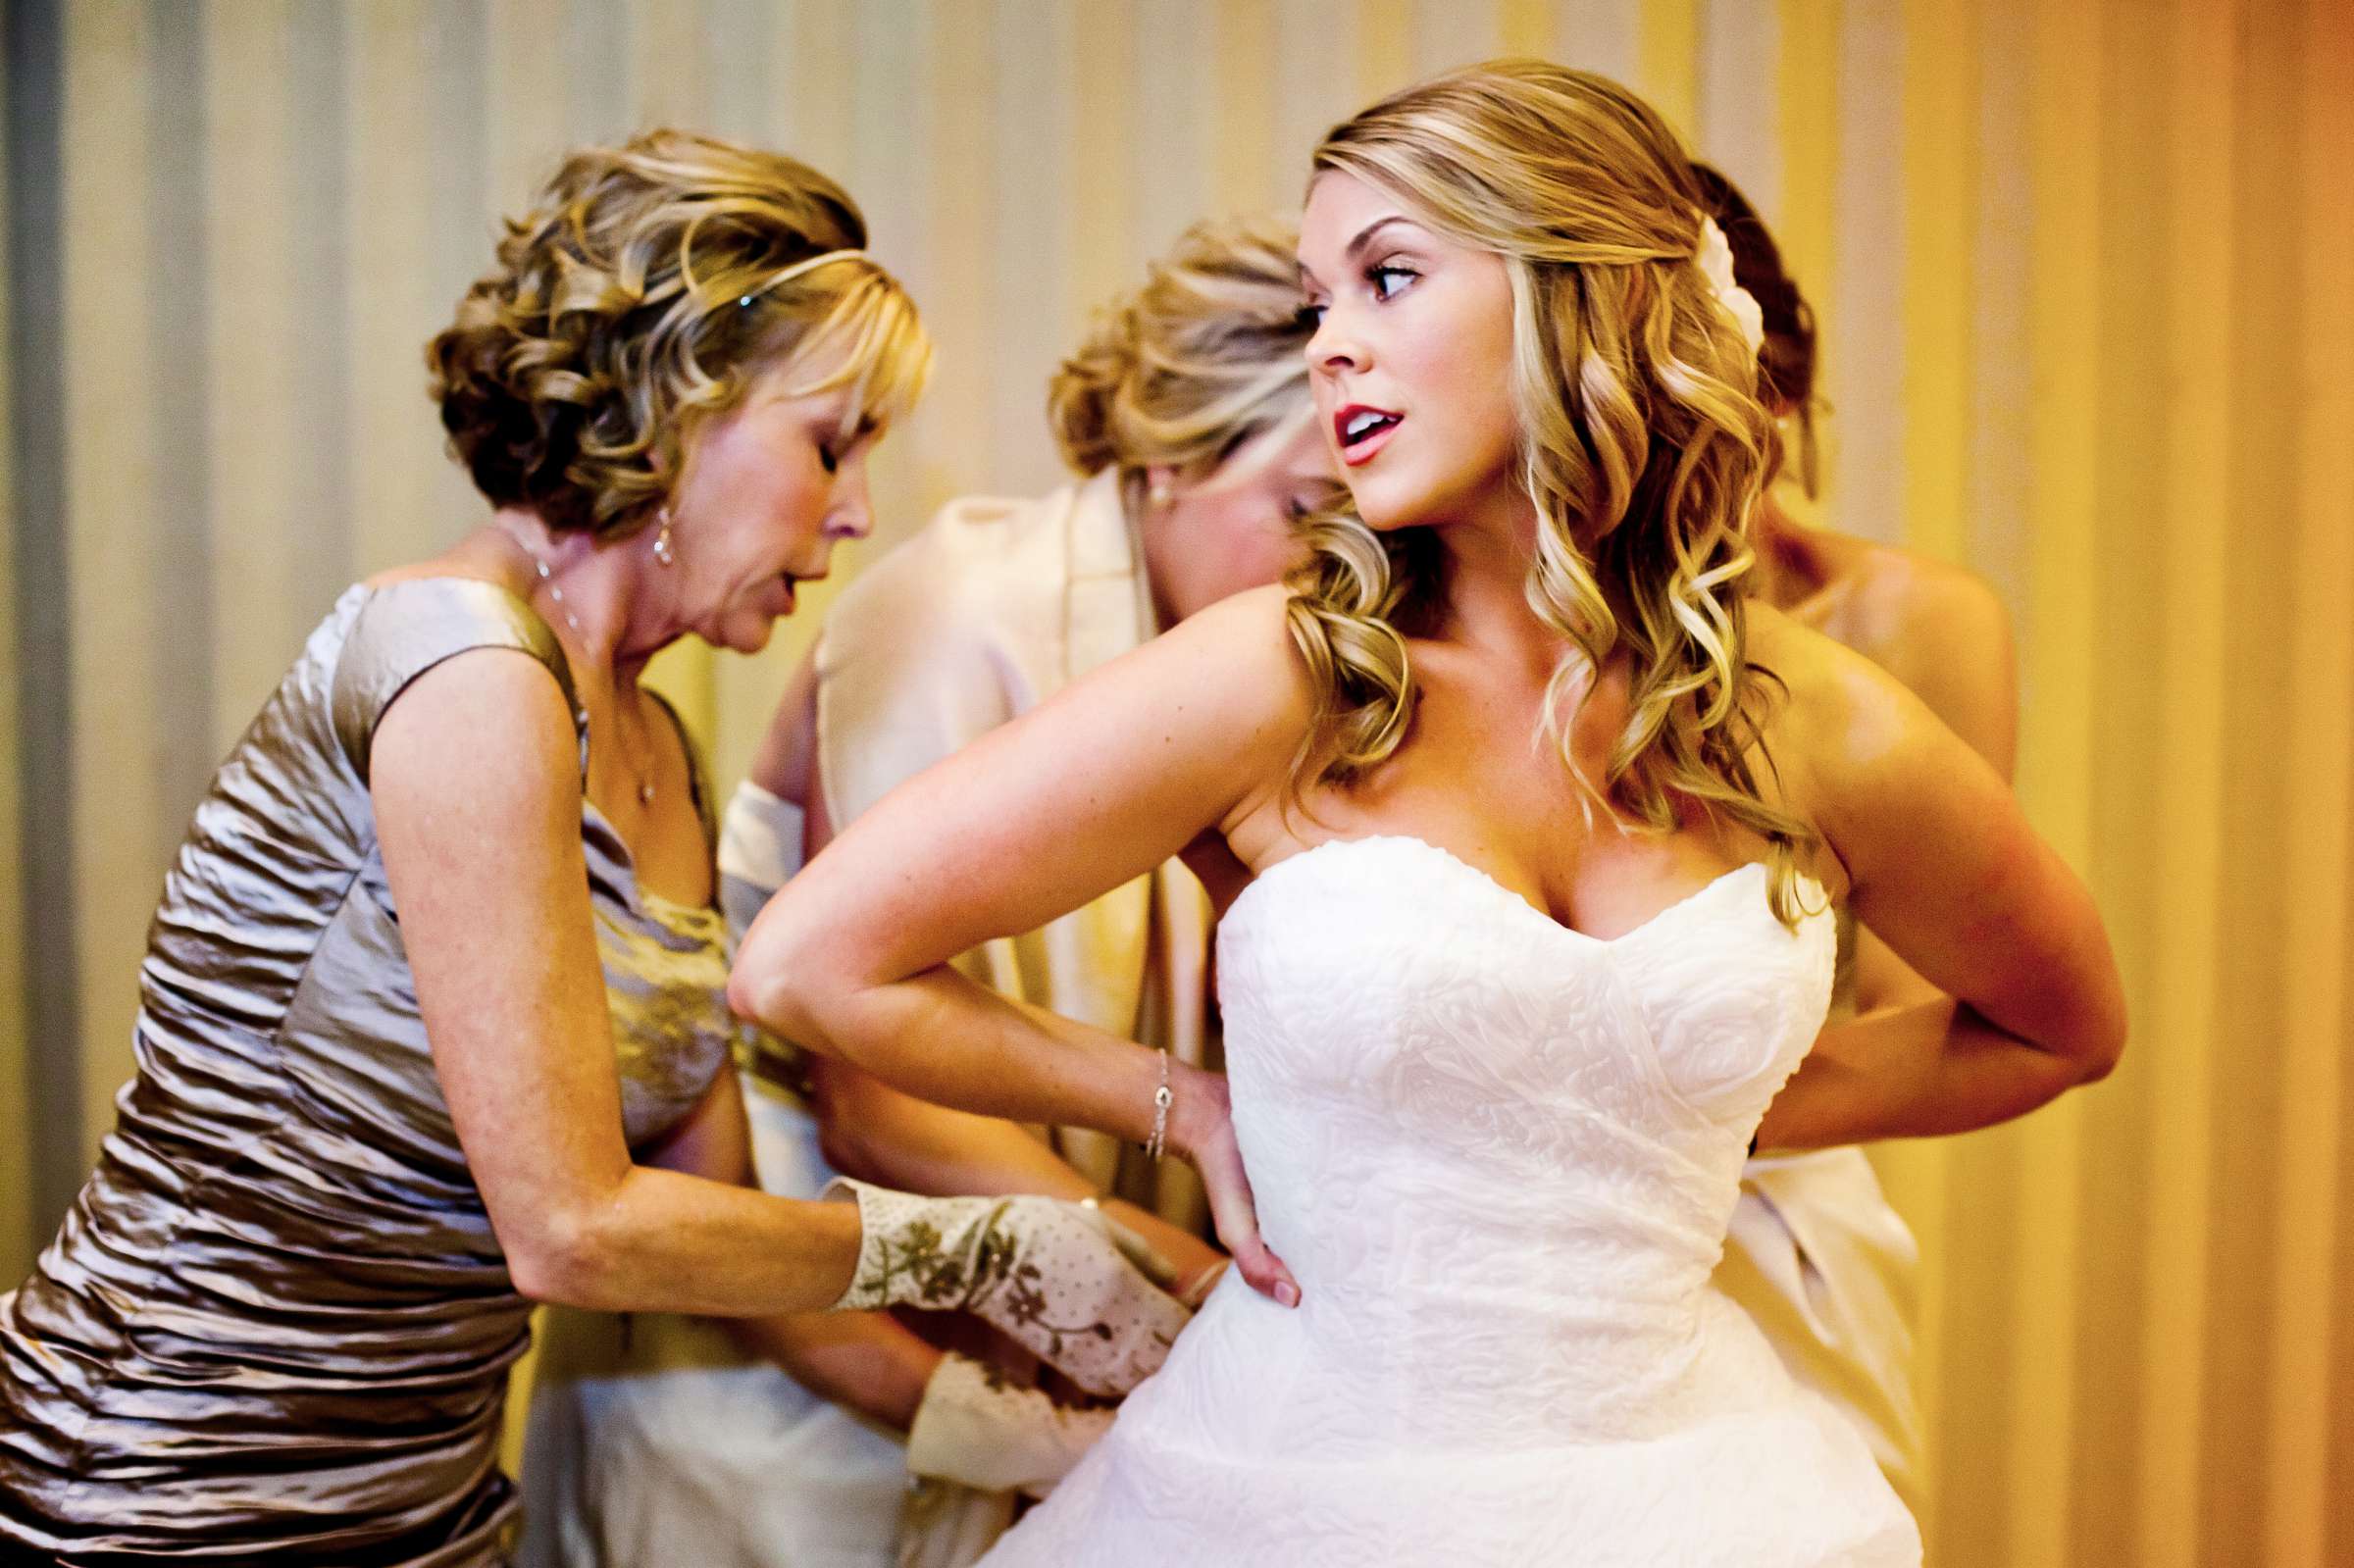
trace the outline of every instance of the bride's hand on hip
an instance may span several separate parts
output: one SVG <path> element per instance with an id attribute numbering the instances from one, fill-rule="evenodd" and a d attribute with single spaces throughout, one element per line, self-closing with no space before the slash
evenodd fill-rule
<path id="1" fill-rule="evenodd" d="M 1035 1196 L 926 1198 L 837 1177 L 825 1195 L 856 1198 L 863 1236 L 854 1277 L 835 1308 L 863 1311 L 892 1306 L 968 1312 L 998 1328 L 1093 1395 L 1116 1398 L 1157 1370 L 1191 1313 L 1140 1269 L 1131 1247 L 1140 1246 L 1091 1206 Z"/>
<path id="2" fill-rule="evenodd" d="M 1203 1181 L 1220 1241 L 1232 1256 L 1233 1264 L 1253 1288 L 1287 1307 L 1300 1304 L 1300 1289 L 1281 1259 L 1269 1249 L 1259 1235 L 1253 1192 L 1233 1130 L 1227 1085 L 1224 1076 L 1181 1064 L 1173 1086 L 1176 1094 L 1170 1113 L 1168 1144 L 1195 1166 Z"/>

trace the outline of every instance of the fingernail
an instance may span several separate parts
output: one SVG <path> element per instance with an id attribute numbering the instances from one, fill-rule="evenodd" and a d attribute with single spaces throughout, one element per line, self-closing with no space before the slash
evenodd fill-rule
<path id="1" fill-rule="evenodd" d="M 1295 1308 L 1299 1305 L 1301 1297 L 1299 1290 L 1296 1285 L 1287 1281 L 1276 1284 L 1274 1294 L 1279 1303 L 1287 1307 Z"/>

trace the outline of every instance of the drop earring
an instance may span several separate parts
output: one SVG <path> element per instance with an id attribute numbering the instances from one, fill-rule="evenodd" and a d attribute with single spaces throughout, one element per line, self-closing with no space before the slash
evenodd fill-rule
<path id="1" fill-rule="evenodd" d="M 652 547 L 656 559 L 664 568 L 675 564 L 675 553 L 671 538 L 671 516 L 669 508 L 665 506 L 657 513 L 660 526 Z"/>

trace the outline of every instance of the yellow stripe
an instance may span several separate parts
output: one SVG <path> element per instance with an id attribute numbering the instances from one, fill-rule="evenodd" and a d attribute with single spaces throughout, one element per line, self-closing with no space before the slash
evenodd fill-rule
<path id="1" fill-rule="evenodd" d="M 2345 1194 L 2339 1182 L 2347 1042 L 2354 1035 L 2346 954 L 2353 948 L 2354 744 L 2343 717 L 2354 712 L 2354 395 L 2344 372 L 2354 361 L 2354 216 L 2345 158 L 2354 141 L 2354 15 L 2335 0 L 2311 0 L 2302 20 L 2302 209 L 2292 229 L 2305 264 L 2299 322 L 2305 374 L 2265 391 L 2299 428 L 2293 587 L 2285 616 L 2293 656 L 2282 758 L 2290 837 L 2280 883 L 2286 911 L 2282 967 L 2283 1031 L 2274 1212 L 2275 1267 L 2269 1283 L 2271 1368 L 2262 1559 L 2273 1568 L 2322 1568 L 2328 1547 L 2332 1428 L 2345 1454 L 2347 1390 L 2332 1383 L 2331 1337 L 2342 1342 L 2354 1304 L 2354 1264 L 2336 1255 Z"/>
<path id="2" fill-rule="evenodd" d="M 1358 78 L 1362 91 L 1362 107 L 1411 82 L 1417 76 L 1412 55 L 1413 20 L 1410 0 L 1357 0 L 1356 37 Z"/>
<path id="3" fill-rule="evenodd" d="M 1964 513 L 1970 440 L 1970 330 L 1976 91 L 1976 42 L 1970 11 L 1947 0 L 1907 0 L 1902 13 L 1904 92 L 1904 527 L 1909 543 L 1942 559 L 1960 560 L 1966 551 Z"/>
<path id="4" fill-rule="evenodd" d="M 1638 75 L 1634 85 L 1689 142 L 1698 130 L 1700 0 L 1643 0 L 1638 36 Z"/>
<path id="5" fill-rule="evenodd" d="M 1553 58 L 1555 47 L 1554 18 L 1549 0 L 1498 0 L 1498 28 L 1504 54 Z"/>
<path id="6" fill-rule="evenodd" d="M 1827 297 L 1834 247 L 1838 125 L 1837 77 L 1831 67 L 1837 56 L 1841 8 L 1838 0 L 1780 0 L 1779 98 L 1782 174 L 1781 211 L 1772 225 L 1786 264 L 1816 309 L 1826 340 L 1832 337 L 1836 301 Z"/>
<path id="7" fill-rule="evenodd" d="M 2209 1306 L 2205 1246 L 2211 1217 L 2209 1095 L 2215 1091 L 2217 900 L 2222 849 L 2226 552 L 2235 520 L 2227 481 L 2233 402 L 2230 313 L 2217 305 L 2230 298 L 2233 227 L 2215 218 L 2232 210 L 2234 18 L 2213 0 L 2177 0 L 2166 26 L 2172 49 L 2163 165 L 2171 200 L 2157 240 L 2165 260 L 2163 319 L 2153 324 L 2166 346 L 2169 420 L 2146 454 L 2163 477 L 2166 493 L 2154 542 L 2162 553 L 2158 684 L 2163 694 L 2152 783 L 2164 831 L 2153 848 L 2157 886 L 2150 1008 L 2141 1033 L 2141 1069 L 2156 1085 L 2145 1155 L 2149 1165 L 2144 1320 L 2144 1420 L 2139 1441 L 2140 1562 L 2150 1568 L 2190 1568 L 2197 1558 Z"/>
<path id="8" fill-rule="evenodd" d="M 1218 66 L 1213 142 L 1214 154 L 1213 200 L 1221 212 L 1253 211 L 1297 199 L 1298 181 L 1288 171 L 1279 178 L 1274 164 L 1275 32 L 1271 9 L 1253 0 L 1216 0 L 1210 19 Z"/>

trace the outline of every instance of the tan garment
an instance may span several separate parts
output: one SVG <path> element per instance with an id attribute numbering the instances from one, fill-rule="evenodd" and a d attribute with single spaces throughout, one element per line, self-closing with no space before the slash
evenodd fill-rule
<path id="1" fill-rule="evenodd" d="M 818 646 L 818 732 L 826 804 L 838 830 L 901 783 L 1154 634 L 1154 613 L 1115 477 L 1109 473 L 1037 500 L 967 499 L 951 503 L 912 539 L 861 574 L 837 602 Z M 966 974 L 1001 992 L 1212 1068 L 1221 1064 L 1207 992 L 1210 903 L 1198 881 L 1174 860 L 1034 933 L 990 942 L 957 961 Z M 1171 1159 L 1154 1172 L 1138 1150 L 1093 1129 L 1056 1129 L 1054 1146 L 1075 1168 L 1109 1190 L 1206 1235 L 1206 1206 L 1191 1167 Z"/>

